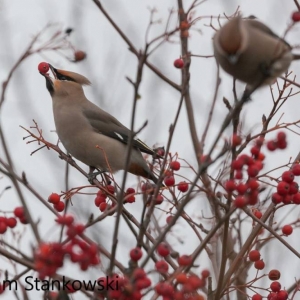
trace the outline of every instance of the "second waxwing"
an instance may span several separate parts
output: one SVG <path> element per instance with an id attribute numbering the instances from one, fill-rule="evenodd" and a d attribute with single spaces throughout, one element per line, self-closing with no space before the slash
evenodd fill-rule
<path id="1" fill-rule="evenodd" d="M 293 55 L 291 46 L 283 39 L 274 34 L 267 26 L 253 18 L 243 19 L 239 16 L 231 19 L 216 33 L 213 40 L 214 54 L 216 60 L 224 70 L 235 78 L 247 84 L 247 89 L 253 91 L 257 88 L 263 85 L 268 85 L 273 83 L 275 79 L 287 70 L 294 59 L 299 59 L 298 55 Z"/>
<path id="2" fill-rule="evenodd" d="M 114 172 L 125 169 L 127 144 L 130 136 L 130 130 L 123 125 L 114 117 L 101 109 L 86 98 L 82 86 L 91 84 L 86 77 L 76 73 L 57 69 L 46 63 L 41 63 L 40 66 L 46 66 L 46 71 L 39 72 L 46 78 L 46 86 L 52 98 L 54 119 L 57 133 L 60 140 L 68 152 L 77 159 L 89 166 L 91 169 L 98 168 L 103 171 Z M 158 179 L 152 172 L 143 157 L 141 151 L 155 156 L 155 152 L 148 146 L 138 139 L 134 139 L 130 158 L 128 171 L 133 174 L 147 178 L 157 183 Z M 50 68 L 55 78 L 50 77 L 47 71 Z"/>

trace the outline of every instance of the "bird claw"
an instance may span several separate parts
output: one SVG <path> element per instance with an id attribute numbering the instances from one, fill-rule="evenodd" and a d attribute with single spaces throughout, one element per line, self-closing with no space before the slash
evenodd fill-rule
<path id="1" fill-rule="evenodd" d="M 89 173 L 87 179 L 88 177 L 88 181 L 92 184 L 93 184 L 93 182 L 96 178 L 97 176 L 103 173 L 105 173 L 105 171 L 101 171 L 93 172 L 93 171 Z"/>

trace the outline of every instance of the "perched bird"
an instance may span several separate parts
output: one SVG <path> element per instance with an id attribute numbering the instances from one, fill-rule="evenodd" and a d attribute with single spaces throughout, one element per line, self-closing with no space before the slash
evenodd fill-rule
<path id="1" fill-rule="evenodd" d="M 44 76 L 46 80 L 46 86 L 52 98 L 54 119 L 57 133 L 60 140 L 68 152 L 77 159 L 91 167 L 90 168 L 91 172 L 96 168 L 106 171 L 114 172 L 125 169 L 127 144 L 129 140 L 130 130 L 123 125 L 114 117 L 101 109 L 86 98 L 83 89 L 82 85 L 89 85 L 90 81 L 85 77 L 76 73 L 57 69 L 47 63 L 40 63 L 39 68 L 40 74 Z M 134 139 L 130 158 L 128 171 L 133 174 L 147 178 L 157 183 L 158 179 L 151 171 L 142 155 L 141 151 L 155 156 L 154 151 L 138 139 Z M 53 74 L 54 79 L 51 78 L 48 73 L 49 67 Z"/>
<path id="2" fill-rule="evenodd" d="M 243 19 L 239 16 L 231 19 L 216 33 L 213 40 L 214 54 L 216 60 L 225 71 L 237 79 L 247 83 L 247 89 L 253 91 L 257 88 L 263 85 L 267 85 L 273 83 L 275 79 L 288 69 L 291 63 L 295 59 L 300 59 L 299 55 L 295 55 L 291 52 L 292 48 L 286 41 L 275 34 L 265 25 L 257 20 L 253 17 L 247 19 Z"/>

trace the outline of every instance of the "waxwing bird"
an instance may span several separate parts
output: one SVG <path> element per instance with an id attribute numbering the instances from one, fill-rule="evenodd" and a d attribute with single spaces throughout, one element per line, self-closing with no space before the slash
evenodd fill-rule
<path id="1" fill-rule="evenodd" d="M 40 74 L 44 76 L 46 80 L 46 86 L 52 98 L 54 119 L 57 133 L 60 140 L 68 152 L 77 159 L 86 164 L 92 169 L 97 167 L 103 171 L 114 172 L 125 169 L 127 145 L 131 131 L 123 125 L 111 115 L 101 109 L 86 98 L 83 89 L 82 85 L 89 85 L 90 81 L 85 77 L 76 73 L 57 69 L 46 63 L 41 63 L 39 66 Z M 155 155 L 154 151 L 138 139 L 134 139 L 130 158 L 128 171 L 133 174 L 147 178 L 157 183 L 158 179 L 151 171 L 142 155 L 142 152 Z M 47 71 L 49 67 L 53 74 L 54 78 L 50 77 Z M 47 69 L 40 68 L 41 65 Z"/>
<path id="2" fill-rule="evenodd" d="M 277 77 L 287 70 L 294 59 L 299 59 L 299 55 L 295 55 L 291 52 L 292 48 L 286 41 L 275 34 L 265 25 L 252 17 L 244 20 L 239 16 L 231 19 L 216 33 L 213 40 L 214 54 L 216 60 L 224 70 L 235 78 L 248 84 L 246 89 L 253 91 L 260 86 L 265 85 L 272 84 Z"/>

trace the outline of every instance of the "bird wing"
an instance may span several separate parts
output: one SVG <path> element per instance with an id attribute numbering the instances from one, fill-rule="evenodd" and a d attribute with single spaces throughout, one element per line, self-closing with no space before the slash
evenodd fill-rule
<path id="1" fill-rule="evenodd" d="M 254 28 L 264 32 L 269 35 L 278 39 L 283 42 L 290 48 L 292 48 L 284 39 L 280 37 L 272 31 L 269 27 L 257 20 L 256 19 L 254 16 L 250 16 L 249 19 L 246 20 L 249 25 Z"/>
<path id="2" fill-rule="evenodd" d="M 115 118 L 109 114 L 95 106 L 94 108 L 88 109 L 83 109 L 83 113 L 88 120 L 93 129 L 98 132 L 102 134 L 117 140 L 125 144 L 129 144 L 130 130 L 122 124 Z M 153 150 L 140 140 L 133 138 L 133 147 L 138 148 L 142 152 L 154 155 L 155 153 Z"/>

